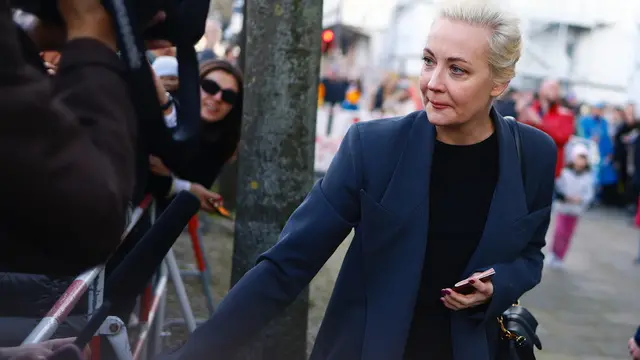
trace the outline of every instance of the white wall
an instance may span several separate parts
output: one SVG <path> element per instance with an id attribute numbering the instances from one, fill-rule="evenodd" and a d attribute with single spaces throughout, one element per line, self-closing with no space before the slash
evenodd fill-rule
<path id="1" fill-rule="evenodd" d="M 433 4 L 416 2 L 410 7 L 398 14 L 398 18 L 390 27 L 386 35 L 386 56 L 392 55 L 395 60 L 390 65 L 392 71 L 400 71 L 410 76 L 416 76 L 420 74 L 422 63 L 422 51 L 425 45 L 431 23 L 435 16 L 435 9 Z"/>
<path id="2" fill-rule="evenodd" d="M 339 22 L 343 24 L 361 28 L 365 30 L 369 30 L 385 28 L 389 25 L 389 17 L 396 0 L 323 0 L 323 10 L 324 14 L 323 21 L 323 26 L 328 26 L 333 25 Z M 340 11 L 335 11 L 340 7 Z"/>
<path id="3" fill-rule="evenodd" d="M 636 32 L 637 32 L 635 44 L 635 50 L 636 50 L 634 58 L 633 71 L 628 89 L 628 100 L 637 104 L 640 104 L 640 42 L 640 28 L 637 24 L 635 27 Z"/>
<path id="4" fill-rule="evenodd" d="M 615 25 L 596 29 L 582 36 L 577 43 L 575 54 L 575 65 L 573 71 L 573 80 L 579 85 L 575 85 L 575 92 L 578 98 L 588 101 L 608 101 L 620 103 L 625 102 L 629 95 L 627 91 L 637 77 L 636 58 L 639 42 L 637 25 L 618 21 Z"/>
<path id="5" fill-rule="evenodd" d="M 524 36 L 522 57 L 517 66 L 517 73 L 524 75 L 538 77 L 548 77 L 565 78 L 569 72 L 570 60 L 566 53 L 566 38 L 562 38 L 557 31 L 554 30 L 547 32 L 538 33 L 530 37 Z"/>

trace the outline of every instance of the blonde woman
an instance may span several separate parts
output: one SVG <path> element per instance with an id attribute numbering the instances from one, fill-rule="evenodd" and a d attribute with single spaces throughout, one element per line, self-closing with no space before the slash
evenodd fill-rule
<path id="1" fill-rule="evenodd" d="M 547 135 L 531 127 L 520 125 L 520 156 L 508 122 L 492 109 L 493 101 L 508 87 L 522 48 L 518 21 L 486 2 L 446 2 L 432 25 L 424 51 L 420 87 L 425 109 L 403 117 L 355 124 L 347 134 L 325 177 L 319 181 L 285 225 L 279 243 L 258 258 L 257 263 L 231 290 L 211 319 L 192 334 L 189 341 L 171 357 L 182 359 L 228 359 L 296 298 L 354 227 L 355 235 L 345 258 L 310 358 L 314 360 L 398 360 L 402 359 L 473 360 L 496 359 L 500 332 L 496 318 L 524 293 L 540 283 L 543 262 L 544 237 L 549 224 L 556 154 L 555 144 Z M 487 282 L 479 281 L 479 272 L 493 268 L 496 274 Z M 472 283 L 468 292 L 454 289 L 454 285 L 465 278 Z M 521 164 L 527 167 L 526 183 L 522 178 Z"/>

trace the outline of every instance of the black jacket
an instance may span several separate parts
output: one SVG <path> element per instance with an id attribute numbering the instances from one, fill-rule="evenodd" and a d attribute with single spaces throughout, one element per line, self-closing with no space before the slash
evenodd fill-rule
<path id="1" fill-rule="evenodd" d="M 0 0 L 0 108 L 0 164 L 4 170 L 0 175 L 0 240 L 2 244 L 0 255 L 0 346 L 18 345 L 32 329 L 36 322 L 47 313 L 75 277 L 83 271 L 104 261 L 119 245 L 134 181 L 134 142 L 136 131 L 135 118 L 120 60 L 112 50 L 96 40 L 80 39 L 69 42 L 61 51 L 62 59 L 56 76 L 52 79 L 46 74 L 35 49 L 16 28 L 11 18 L 8 1 Z M 66 325 L 83 318 L 72 316 L 56 335 L 72 335 L 73 329 Z M 87 301 L 82 299 L 72 314 L 86 314 Z"/>

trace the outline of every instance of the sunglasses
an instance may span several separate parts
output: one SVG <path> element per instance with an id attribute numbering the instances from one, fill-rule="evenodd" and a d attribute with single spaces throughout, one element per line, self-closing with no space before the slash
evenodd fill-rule
<path id="1" fill-rule="evenodd" d="M 228 89 L 222 89 L 219 84 L 215 81 L 210 79 L 203 79 L 200 84 L 203 91 L 208 94 L 213 96 L 221 92 L 221 100 L 229 104 L 233 105 L 237 99 L 238 95 L 235 91 Z"/>

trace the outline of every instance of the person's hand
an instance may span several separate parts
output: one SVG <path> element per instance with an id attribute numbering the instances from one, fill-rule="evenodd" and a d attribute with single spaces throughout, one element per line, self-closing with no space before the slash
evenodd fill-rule
<path id="1" fill-rule="evenodd" d="M 57 71 L 58 65 L 54 63 L 51 63 L 46 61 L 45 60 L 44 65 L 48 74 L 53 76 L 54 75 L 55 75 Z"/>
<path id="2" fill-rule="evenodd" d="M 160 158 L 150 154 L 149 159 L 150 169 L 154 174 L 162 176 L 171 176 L 171 170 L 166 167 L 166 166 Z"/>
<path id="3" fill-rule="evenodd" d="M 480 272 L 476 272 L 469 277 L 469 282 L 476 290 L 470 294 L 465 295 L 455 292 L 452 288 L 443 289 L 441 300 L 446 307 L 452 310 L 460 310 L 475 307 L 487 303 L 492 297 L 494 289 L 491 280 L 484 282 L 477 280 L 477 276 L 481 274 Z"/>
<path id="4" fill-rule="evenodd" d="M 111 18 L 102 5 L 100 0 L 58 0 L 58 9 L 65 23 L 67 32 L 67 40 L 72 40 L 78 38 L 92 38 L 101 42 L 115 51 L 117 47 L 116 35 Z"/>
<path id="5" fill-rule="evenodd" d="M 628 342 L 628 347 L 629 353 L 633 360 L 640 360 L 640 348 L 636 342 L 634 338 L 630 338 Z"/>
<path id="6" fill-rule="evenodd" d="M 45 359 L 53 354 L 57 350 L 63 346 L 71 344 L 75 341 L 75 338 L 64 338 L 62 339 L 53 339 L 37 344 L 22 345 L 17 347 L 3 349 L 3 355 L 7 357 L 11 360 L 36 360 Z M 84 359 L 89 360 L 92 356 L 88 347 L 83 350 Z"/>
<path id="7" fill-rule="evenodd" d="M 60 61 L 60 53 L 52 51 L 48 51 L 40 54 L 44 62 L 44 65 L 50 75 L 55 75 Z"/>
<path id="8" fill-rule="evenodd" d="M 207 189 L 200 184 L 192 183 L 190 188 L 190 192 L 200 199 L 201 205 L 201 209 L 207 212 L 212 213 L 217 212 L 216 208 L 222 205 L 222 197 L 218 194 Z"/>

